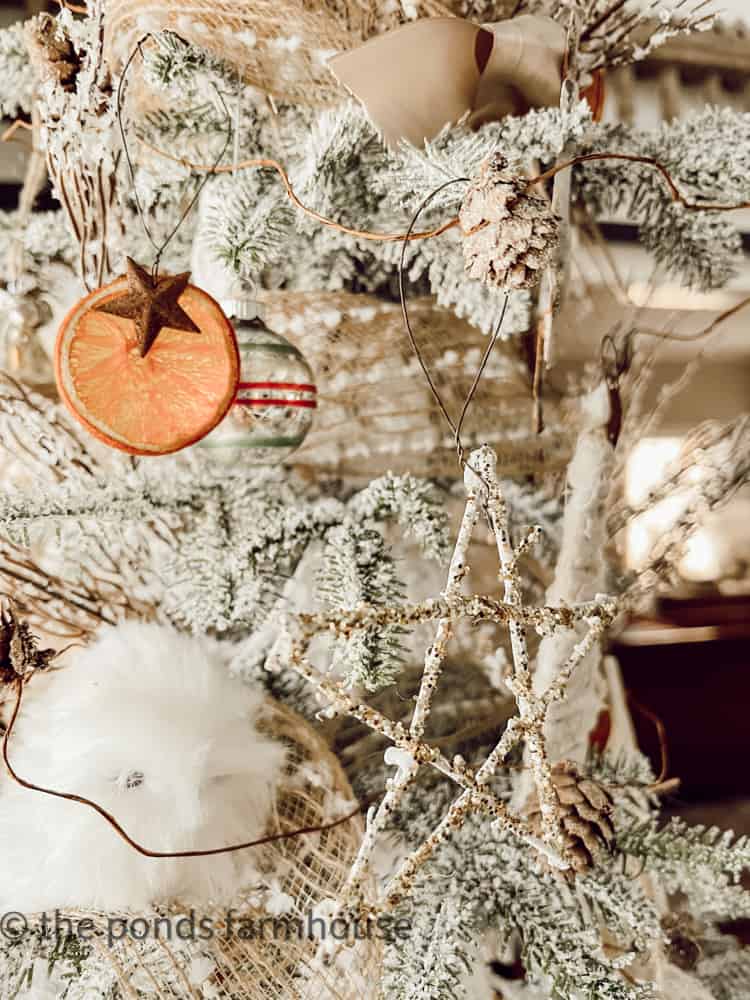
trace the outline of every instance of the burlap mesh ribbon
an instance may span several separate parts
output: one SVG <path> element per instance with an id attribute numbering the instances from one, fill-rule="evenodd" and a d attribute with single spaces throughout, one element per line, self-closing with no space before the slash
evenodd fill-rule
<path id="1" fill-rule="evenodd" d="M 327 67 L 327 61 L 331 56 L 361 43 L 373 35 L 397 26 L 401 17 L 400 4 L 385 5 L 375 0 L 330 0 L 326 3 L 309 0 L 108 0 L 106 11 L 106 45 L 108 59 L 114 67 L 120 67 L 139 39 L 147 33 L 168 29 L 235 65 L 249 83 L 281 100 L 317 106 L 341 100 L 344 92 Z M 437 0 L 420 0 L 415 6 L 421 18 L 451 14 L 451 3 L 442 3 Z"/>
<path id="2" fill-rule="evenodd" d="M 304 354 L 315 374 L 318 391 L 318 407 L 310 434 L 293 457 L 294 464 L 322 472 L 366 479 L 389 471 L 424 476 L 456 476 L 459 470 L 452 435 L 435 402 L 405 335 L 400 305 L 363 294 L 264 292 L 261 297 L 268 326 L 292 340 Z M 575 424 L 562 401 L 550 395 L 545 408 L 547 431 L 538 436 L 531 427 L 531 384 L 516 341 L 497 343 L 463 425 L 462 439 L 467 448 L 486 442 L 496 449 L 504 476 L 552 476 L 565 467 L 570 457 Z M 413 300 L 410 311 L 417 341 L 449 411 L 457 420 L 488 342 L 486 336 L 470 324 L 436 305 L 430 297 Z M 489 422 L 488 414 L 503 414 Z"/>

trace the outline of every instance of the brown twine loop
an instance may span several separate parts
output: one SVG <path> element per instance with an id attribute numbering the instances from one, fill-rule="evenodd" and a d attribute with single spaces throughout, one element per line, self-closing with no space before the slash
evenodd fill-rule
<path id="1" fill-rule="evenodd" d="M 659 774 L 652 783 L 644 784 L 635 782 L 622 784 L 610 783 L 605 784 L 609 791 L 627 791 L 633 789 L 643 791 L 653 795 L 667 795 L 677 790 L 682 782 L 679 778 L 668 778 L 669 764 L 668 746 L 666 728 L 661 718 L 637 700 L 630 691 L 626 691 L 626 697 L 628 701 L 636 711 L 653 724 L 658 738 L 660 758 L 660 769 Z"/>
<path id="2" fill-rule="evenodd" d="M 600 347 L 600 360 L 603 374 L 608 385 L 617 386 L 621 377 L 628 371 L 632 363 L 633 354 L 632 345 L 633 336 L 635 331 L 628 331 L 619 346 L 614 335 L 608 332 L 602 339 Z"/>
<path id="3" fill-rule="evenodd" d="M 286 170 L 280 162 L 271 158 L 258 157 L 241 160 L 236 163 L 214 165 L 197 163 L 162 150 L 141 137 L 137 137 L 140 144 L 156 155 L 194 171 L 211 175 L 217 175 L 236 172 L 243 169 L 272 169 L 279 175 L 288 198 L 299 210 L 320 224 L 354 238 L 377 242 L 399 242 L 403 240 L 414 241 L 436 237 L 460 224 L 457 217 L 451 219 L 432 230 L 424 232 L 412 232 L 408 237 L 403 233 L 380 233 L 352 228 L 327 217 L 304 204 L 294 190 Z"/>
<path id="4" fill-rule="evenodd" d="M 633 331 L 628 331 L 623 339 L 622 343 L 619 347 L 612 333 L 608 334 L 602 339 L 600 353 L 600 361 L 603 379 L 607 387 L 609 396 L 610 414 L 607 425 L 607 432 L 608 438 L 613 448 L 617 446 L 623 423 L 623 405 L 620 384 L 621 377 L 628 372 L 632 363 L 633 351 Z"/>
<path id="5" fill-rule="evenodd" d="M 240 161 L 236 164 L 203 164 L 169 153 L 138 137 L 140 143 L 156 155 L 200 173 L 219 174 L 244 169 L 271 167 L 276 170 L 282 178 L 291 201 L 301 210 L 320 223 L 352 236 L 377 241 L 397 242 L 406 238 L 403 234 L 383 234 L 349 228 L 323 216 L 304 205 L 294 193 L 285 170 L 277 161 L 265 158 L 252 158 Z M 656 169 L 662 177 L 673 201 L 677 202 L 690 211 L 704 211 L 727 212 L 750 208 L 750 201 L 729 204 L 692 202 L 678 188 L 667 168 L 655 158 L 639 155 L 603 151 L 597 153 L 581 154 L 554 166 L 527 180 L 527 188 L 542 183 L 555 177 L 558 173 L 583 163 L 612 160 L 642 164 Z M 459 218 L 453 217 L 437 229 L 424 233 L 411 233 L 409 240 L 431 238 L 459 225 Z"/>
<path id="6" fill-rule="evenodd" d="M 99 815 L 111 826 L 121 839 L 140 855 L 154 859 L 182 859 L 212 856 L 226 854 L 279 841 L 293 839 L 305 835 L 327 831 L 347 822 L 359 814 L 370 804 L 370 799 L 343 816 L 326 824 L 301 828 L 283 833 L 271 834 L 243 843 L 217 848 L 171 852 L 150 850 L 132 838 L 114 816 L 97 802 L 80 795 L 47 788 L 25 779 L 18 775 L 9 759 L 9 742 L 19 715 L 22 702 L 24 685 L 23 679 L 19 677 L 15 683 L 17 693 L 15 705 L 10 722 L 3 736 L 2 745 L 2 756 L 8 774 L 18 785 L 28 790 L 49 796 L 77 803 L 91 809 Z"/>
<path id="7" fill-rule="evenodd" d="M 627 698 L 638 713 L 654 725 L 659 743 L 660 763 L 660 770 L 659 775 L 652 784 L 659 787 L 666 781 L 669 768 L 669 761 L 666 728 L 661 718 L 637 700 L 631 692 L 627 692 Z"/>
<path id="8" fill-rule="evenodd" d="M 69 2 L 69 0 L 55 0 L 55 1 L 61 9 L 67 10 L 73 13 L 84 15 L 88 14 L 88 8 L 83 5 L 77 5 Z"/>
<path id="9" fill-rule="evenodd" d="M 703 203 L 690 201 L 679 189 L 667 168 L 655 158 L 641 155 L 611 152 L 596 152 L 598 153 L 581 154 L 554 166 L 528 181 L 528 186 L 539 184 L 553 178 L 562 171 L 587 162 L 612 160 L 643 164 L 652 167 L 658 171 L 665 183 L 673 201 L 679 203 L 688 211 L 705 211 L 726 212 L 750 208 L 750 202 L 747 201 L 733 204 L 719 203 Z"/>
<path id="10" fill-rule="evenodd" d="M 692 334 L 682 335 L 641 328 L 633 331 L 633 336 L 645 336 L 660 340 L 682 343 L 696 342 L 708 337 L 723 323 L 745 309 L 750 305 L 750 296 L 747 296 L 734 305 L 725 310 L 716 317 L 704 329 Z"/>

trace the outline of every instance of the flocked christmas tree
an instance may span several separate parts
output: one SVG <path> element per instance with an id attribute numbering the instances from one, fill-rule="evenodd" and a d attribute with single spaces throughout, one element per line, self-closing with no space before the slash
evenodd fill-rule
<path id="1" fill-rule="evenodd" d="M 215 955 L 192 952 L 190 977 L 174 964 L 131 980 L 95 947 L 11 935 L 0 947 L 2 996 L 103 997 L 381 996 L 393 1000 L 492 996 L 550 1000 L 745 997 L 750 979 L 748 956 L 719 924 L 749 913 L 740 878 L 750 855 L 745 839 L 660 818 L 660 801 L 675 785 L 652 769 L 633 743 L 617 669 L 606 653 L 607 634 L 675 576 L 685 545 L 708 511 L 722 504 L 750 475 L 747 418 L 697 427 L 663 481 L 637 509 L 621 498 L 626 455 L 675 392 L 700 372 L 698 358 L 658 394 L 657 413 L 644 404 L 653 369 L 640 316 L 631 308 L 562 392 L 543 379 L 557 346 L 556 314 L 568 295 L 579 224 L 623 212 L 658 266 L 688 288 L 720 289 L 737 269 L 741 244 L 731 210 L 750 201 L 750 116 L 713 107 L 650 132 L 600 121 L 601 71 L 644 57 L 667 38 L 711 24 L 706 4 L 659 5 L 642 16 L 628 4 L 543 0 L 507 10 L 502 2 L 134 3 L 92 0 L 85 14 L 62 10 L 0 33 L 0 108 L 29 125 L 34 149 L 19 210 L 0 219 L 6 337 L 44 338 L 76 302 L 124 273 L 126 256 L 167 275 L 186 271 L 233 316 L 240 346 L 240 395 L 223 424 L 196 445 L 167 456 L 122 454 L 90 435 L 121 446 L 81 389 L 73 353 L 58 362 L 62 392 L 85 426 L 63 407 L 39 370 L 32 381 L 7 348 L 0 400 L 4 487 L 0 503 L 0 577 L 20 616 L 49 637 L 91 637 L 100 626 L 134 618 L 217 639 L 230 672 L 309 719 L 344 765 L 363 812 L 337 893 L 312 900 L 319 915 L 403 917 L 410 932 L 367 951 L 360 978 L 351 973 L 364 946 L 316 950 L 276 991 L 239 963 L 232 979 L 218 973 Z M 639 572 L 623 572 L 617 544 L 631 520 L 668 496 L 678 514 Z M 33 212 L 43 155 L 59 210 Z M 166 425 L 180 412 L 178 380 L 158 397 Z M 316 963 L 348 970 L 335 987 L 316 985 Z M 606 741 L 593 736 L 602 716 L 611 723 Z M 510 79 L 504 68 L 523 47 L 524 55 Z"/>

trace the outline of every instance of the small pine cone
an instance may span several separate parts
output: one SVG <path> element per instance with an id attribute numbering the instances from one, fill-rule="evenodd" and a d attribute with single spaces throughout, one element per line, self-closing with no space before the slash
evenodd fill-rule
<path id="1" fill-rule="evenodd" d="M 26 24 L 26 36 L 30 57 L 37 69 L 43 81 L 52 79 L 59 83 L 63 90 L 70 92 L 74 90 L 76 77 L 81 67 L 80 58 L 69 39 L 62 34 L 57 19 L 43 12 Z"/>
<path id="2" fill-rule="evenodd" d="M 686 972 L 694 970 L 703 955 L 703 948 L 701 942 L 705 931 L 704 926 L 690 914 L 685 912 L 667 913 L 661 920 L 661 926 L 667 938 L 665 953 L 671 963 Z"/>
<path id="3" fill-rule="evenodd" d="M 26 623 L 17 619 L 12 604 L 6 604 L 0 608 L 0 683 L 12 684 L 19 679 L 23 679 L 36 670 L 46 669 L 52 661 L 56 652 L 51 649 L 39 650 L 36 638 Z"/>
<path id="4" fill-rule="evenodd" d="M 562 760 L 552 768 L 552 780 L 561 811 L 561 823 L 565 846 L 565 855 L 575 873 L 582 873 L 593 867 L 604 850 L 611 850 L 614 840 L 614 829 L 609 818 L 612 808 L 612 799 L 606 790 L 593 780 L 583 777 L 574 763 Z M 535 795 L 525 810 L 533 826 L 541 833 L 541 812 Z"/>
<path id="5" fill-rule="evenodd" d="M 507 160 L 498 152 L 483 163 L 479 176 L 470 185 L 459 212 L 466 269 L 471 277 L 505 290 L 533 288 L 540 280 L 542 272 L 551 262 L 560 240 L 560 220 L 553 214 L 548 200 L 529 187 L 527 181 L 507 170 Z"/>

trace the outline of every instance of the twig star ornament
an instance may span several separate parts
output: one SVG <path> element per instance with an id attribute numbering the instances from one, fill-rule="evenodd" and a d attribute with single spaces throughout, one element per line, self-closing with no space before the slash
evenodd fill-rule
<path id="1" fill-rule="evenodd" d="M 152 275 L 131 258 L 127 257 L 127 294 L 106 302 L 97 307 L 96 311 L 133 320 L 137 334 L 141 357 L 145 357 L 164 328 L 200 334 L 200 329 L 180 305 L 178 300 L 185 291 L 189 282 L 190 271 L 175 275 Z"/>
<path id="2" fill-rule="evenodd" d="M 534 527 L 516 547 L 511 541 L 505 501 L 496 474 L 496 456 L 486 445 L 471 454 L 465 473 L 467 500 L 443 594 L 437 599 L 391 607 L 365 605 L 334 617 L 323 614 L 289 616 L 271 654 L 270 666 L 289 665 L 312 684 L 333 710 L 351 715 L 392 742 L 388 761 L 398 767 L 379 806 L 369 815 L 367 829 L 345 889 L 337 903 L 344 909 L 364 906 L 361 889 L 371 870 L 371 861 L 381 833 L 422 767 L 432 767 L 455 782 L 461 791 L 433 831 L 403 862 L 384 888 L 376 909 L 386 911 L 398 906 L 408 894 L 418 872 L 450 834 L 472 812 L 484 813 L 494 824 L 515 834 L 557 869 L 574 872 L 581 866 L 571 849 L 569 804 L 561 800 L 554 765 L 548 758 L 544 732 L 550 706 L 564 697 L 570 677 L 616 616 L 617 602 L 603 595 L 582 604 L 547 607 L 525 606 L 522 599 L 518 559 L 539 538 L 540 530 Z M 475 770 L 459 757 L 450 760 L 423 738 L 455 623 L 462 618 L 505 625 L 510 631 L 513 669 L 506 681 L 519 710 L 483 763 Z M 325 633 L 341 639 L 353 638 L 360 630 L 377 625 L 407 625 L 436 620 L 435 638 L 425 653 L 424 667 L 409 727 L 391 719 L 359 700 L 338 680 L 314 667 L 307 655 L 312 639 Z M 472 535 L 481 515 L 486 516 L 495 539 L 500 565 L 499 577 L 504 585 L 504 599 L 460 592 L 468 571 L 467 555 Z M 512 812 L 507 803 L 492 791 L 491 780 L 512 749 L 522 742 L 526 745 L 536 794 L 535 819 Z M 543 636 L 582 626 L 581 637 L 547 689 L 538 694 L 534 689 L 525 633 L 530 626 Z"/>

